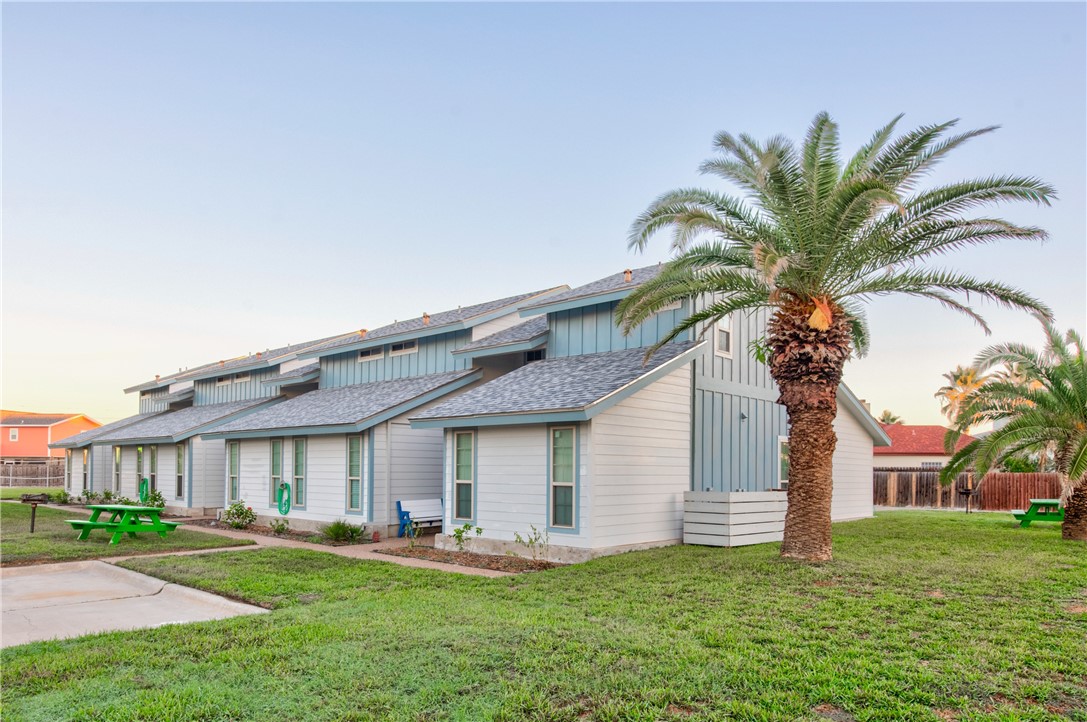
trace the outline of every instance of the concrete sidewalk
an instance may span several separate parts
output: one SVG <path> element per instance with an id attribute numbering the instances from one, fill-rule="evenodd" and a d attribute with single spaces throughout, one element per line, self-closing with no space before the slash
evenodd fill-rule
<path id="1" fill-rule="evenodd" d="M 106 631 L 127 630 L 263 613 L 267 610 L 134 572 L 99 560 L 0 569 L 0 648 L 52 639 L 68 638 Z"/>

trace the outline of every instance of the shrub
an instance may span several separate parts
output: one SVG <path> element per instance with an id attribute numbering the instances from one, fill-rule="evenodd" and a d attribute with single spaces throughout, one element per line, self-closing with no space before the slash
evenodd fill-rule
<path id="1" fill-rule="evenodd" d="M 256 516 L 251 507 L 246 506 L 244 501 L 241 500 L 232 504 L 224 510 L 221 516 L 221 520 L 233 528 L 238 529 L 244 529 L 253 524 L 256 520 Z"/>
<path id="2" fill-rule="evenodd" d="M 329 540 L 336 542 L 355 542 L 362 538 L 363 527 L 354 525 L 343 519 L 339 519 L 327 524 L 322 525 L 319 530 L 322 536 Z"/>
<path id="3" fill-rule="evenodd" d="M 455 528 L 452 533 L 458 551 L 464 551 L 465 545 L 470 538 L 466 536 L 471 532 L 474 532 L 477 537 L 483 533 L 483 529 L 477 526 L 473 527 L 471 523 L 467 523 L 462 526 Z"/>
<path id="4" fill-rule="evenodd" d="M 109 503 L 115 499 L 114 493 L 110 490 L 104 490 L 101 495 L 102 501 L 105 503 Z"/>
<path id="5" fill-rule="evenodd" d="M 143 504 L 139 504 L 125 496 L 121 495 L 116 495 L 112 497 L 112 503 L 120 505 L 141 506 Z"/>
<path id="6" fill-rule="evenodd" d="M 290 531 L 289 526 L 289 521 L 286 519 L 276 518 L 272 518 L 268 524 L 274 535 L 281 535 L 286 534 Z"/>
<path id="7" fill-rule="evenodd" d="M 97 492 L 88 490 L 83 493 L 83 497 L 87 503 L 93 503 L 99 500 L 102 495 Z"/>
<path id="8" fill-rule="evenodd" d="M 542 534 L 534 525 L 530 525 L 531 533 L 523 538 L 517 531 L 514 535 L 516 543 L 526 548 L 534 561 L 542 558 L 547 559 L 549 551 L 549 533 L 545 531 Z"/>
<path id="9" fill-rule="evenodd" d="M 157 489 L 149 492 L 146 500 L 144 504 L 147 506 L 154 507 L 163 508 L 167 505 L 165 499 L 162 493 Z"/>
<path id="10" fill-rule="evenodd" d="M 71 504 L 77 497 L 72 496 L 65 490 L 61 490 L 50 495 L 51 501 L 58 504 Z"/>

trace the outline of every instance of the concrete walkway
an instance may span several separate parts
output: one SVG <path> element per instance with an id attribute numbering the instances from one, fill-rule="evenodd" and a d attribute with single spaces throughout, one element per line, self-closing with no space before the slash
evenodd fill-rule
<path id="1" fill-rule="evenodd" d="M 154 627 L 171 624 L 221 619 L 242 615 L 266 613 L 266 609 L 229 600 L 210 593 L 175 584 L 99 561 L 75 562 L 0 569 L 0 648 L 52 639 L 62 639 L 100 632 Z"/>

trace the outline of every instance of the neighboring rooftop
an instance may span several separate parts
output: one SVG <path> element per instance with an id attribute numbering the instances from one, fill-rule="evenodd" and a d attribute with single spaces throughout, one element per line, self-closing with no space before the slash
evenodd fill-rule
<path id="1" fill-rule="evenodd" d="M 701 344 L 695 342 L 667 344 L 655 353 L 647 363 L 643 363 L 646 349 L 640 348 L 543 360 L 531 363 L 478 387 L 428 409 L 412 418 L 420 420 L 515 414 L 533 412 L 580 411 L 652 372 Z"/>
<path id="2" fill-rule="evenodd" d="M 90 444 L 103 435 L 160 414 L 165 412 L 151 412 L 139 414 L 106 424 L 97 428 L 91 429 L 50 444 L 50 448 L 78 448 Z"/>
<path id="3" fill-rule="evenodd" d="M 233 432 L 268 431 L 297 428 L 354 425 L 362 426 L 368 421 L 390 410 L 407 411 L 403 406 L 427 396 L 457 382 L 471 380 L 480 374 L 479 370 L 467 369 L 452 372 L 311 391 L 284 402 L 217 427 L 211 434 L 218 435 Z"/>
<path id="4" fill-rule="evenodd" d="M 546 316 L 537 316 L 528 321 L 495 333 L 457 349 L 453 353 L 462 354 L 467 352 L 526 343 L 539 339 L 543 339 L 548 333 L 548 324 Z"/>
<path id="5" fill-rule="evenodd" d="M 631 290 L 657 276 L 664 267 L 660 264 L 634 269 L 629 269 L 563 292 L 549 296 L 541 301 L 522 307 L 525 312 L 567 302 L 577 300 Z M 628 280 L 628 270 L 630 275 Z"/>
<path id="6" fill-rule="evenodd" d="M 0 425 L 9 426 L 33 426 L 44 427 L 51 426 L 70 419 L 86 415 L 78 413 L 42 413 L 6 410 L 0 410 Z"/>
<path id="7" fill-rule="evenodd" d="M 460 327 L 482 317 L 486 317 L 510 307 L 518 307 L 527 300 L 546 295 L 566 287 L 565 286 L 541 290 L 431 314 L 427 314 L 408 320 L 395 322 L 372 330 L 366 329 L 354 332 L 334 339 L 308 350 L 307 355 L 316 351 L 323 352 L 330 350 L 426 330 L 441 329 L 447 327 Z"/>
<path id="8" fill-rule="evenodd" d="M 274 399 L 263 398 L 210 405 L 189 407 L 184 409 L 156 414 L 146 419 L 102 435 L 95 439 L 95 443 L 129 442 L 162 439 L 168 441 L 179 441 L 206 430 L 208 426 L 222 419 L 228 419 L 234 415 L 274 401 Z"/>
<path id="9" fill-rule="evenodd" d="M 891 440 L 891 446 L 874 448 L 875 455 L 931 455 L 948 456 L 944 446 L 944 438 L 949 429 L 938 425 L 882 424 L 882 427 Z M 956 452 L 973 441 L 975 437 L 962 435 L 956 446 Z"/>

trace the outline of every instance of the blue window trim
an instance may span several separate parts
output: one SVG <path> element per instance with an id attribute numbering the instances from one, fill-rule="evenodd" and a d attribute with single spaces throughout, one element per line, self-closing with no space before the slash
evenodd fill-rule
<path id="1" fill-rule="evenodd" d="M 226 451 L 226 489 L 227 505 L 241 500 L 241 448 L 240 441 L 228 441 Z M 237 471 L 238 483 L 238 497 L 233 499 L 231 497 L 230 479 L 231 449 L 232 445 L 237 445 L 238 461 Z"/>
<path id="2" fill-rule="evenodd" d="M 367 473 L 369 462 L 367 458 L 367 432 L 355 434 L 348 434 L 344 436 L 345 452 L 345 483 L 344 487 L 345 495 L 344 511 L 345 515 L 365 517 L 368 515 L 366 494 Z M 360 468 L 360 484 L 359 509 L 353 509 L 349 508 L 350 500 L 350 438 L 359 438 Z"/>
<path id="3" fill-rule="evenodd" d="M 546 528 L 549 533 L 571 534 L 575 535 L 580 534 L 580 517 L 581 511 L 580 488 L 580 424 L 559 423 L 546 425 Z M 551 475 L 552 463 L 552 430 L 571 427 L 574 431 L 574 476 L 573 495 L 574 507 L 573 511 L 574 521 L 574 527 L 557 527 L 552 525 L 551 507 L 552 493 Z"/>
<path id="4" fill-rule="evenodd" d="M 451 436 L 452 442 L 452 454 L 451 475 L 452 485 L 451 490 L 452 494 L 450 515 L 451 525 L 455 527 L 466 523 L 475 524 L 477 516 L 478 484 L 478 430 L 473 429 L 458 429 L 453 431 Z M 456 455 L 456 435 L 466 433 L 471 434 L 472 440 L 472 477 L 471 481 L 472 497 L 471 501 L 472 507 L 472 518 L 461 518 L 456 516 L 456 486 L 458 482 L 456 475 L 457 462 Z"/>
<path id="5" fill-rule="evenodd" d="M 292 451 L 291 460 L 292 464 L 291 469 L 291 476 L 292 510 L 307 511 L 309 495 L 308 481 L 309 477 L 308 472 L 308 462 L 309 458 L 308 449 L 308 437 L 300 436 L 290 438 Z M 304 454 L 303 467 L 303 472 L 304 502 L 298 505 L 294 500 L 297 495 L 295 475 L 296 465 L 296 456 L 297 446 L 295 442 L 299 440 L 303 441 Z"/>
<path id="6" fill-rule="evenodd" d="M 375 493 L 374 474 L 375 464 L 374 457 L 375 441 L 374 439 L 375 435 L 372 430 L 367 430 L 365 434 L 367 438 L 368 453 L 366 486 L 367 492 L 367 504 L 366 517 L 369 522 L 374 522 L 374 497 Z"/>
<path id="7" fill-rule="evenodd" d="M 182 442 L 185 446 L 186 465 L 187 481 L 186 485 L 187 493 L 186 499 L 188 508 L 193 508 L 193 442 L 190 440 Z"/>

